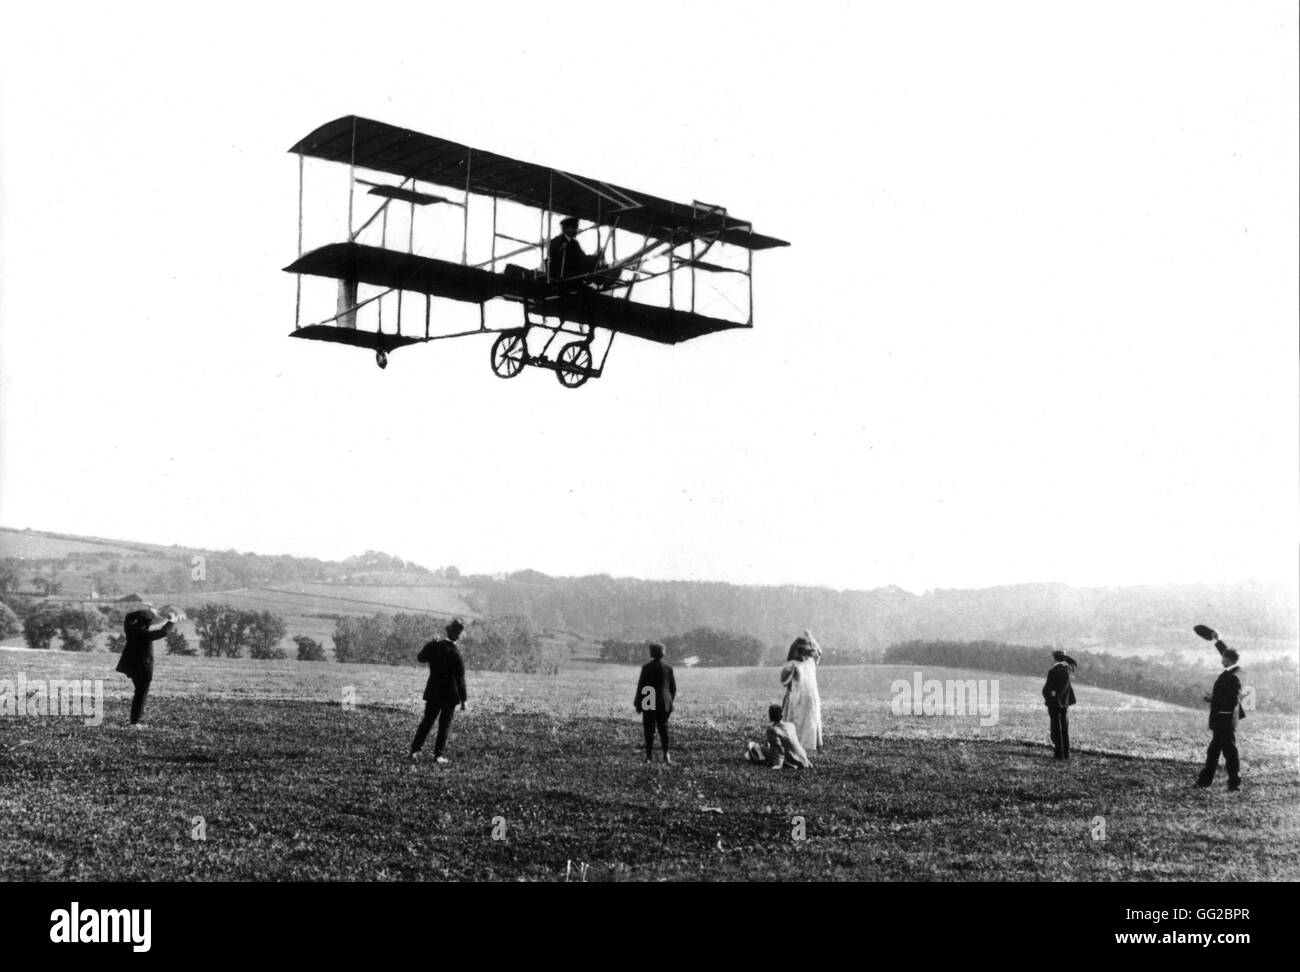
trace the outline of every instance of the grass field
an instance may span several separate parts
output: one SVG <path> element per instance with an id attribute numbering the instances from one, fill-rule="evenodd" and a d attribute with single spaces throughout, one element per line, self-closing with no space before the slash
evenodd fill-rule
<path id="1" fill-rule="evenodd" d="M 1242 725 L 1245 789 L 1240 794 L 1190 788 L 1207 739 L 1203 713 L 1080 686 L 1072 721 L 1076 757 L 1066 766 L 1051 761 L 1037 679 L 1000 677 L 997 725 L 982 727 L 978 716 L 895 716 L 890 710 L 891 682 L 913 678 L 910 666 L 827 668 L 821 672 L 828 746 L 809 772 L 771 771 L 742 762 L 743 741 L 758 736 L 765 703 L 776 699 L 775 669 L 679 669 L 679 707 L 673 718 L 677 766 L 641 763 L 639 722 L 630 708 L 635 669 L 593 664 L 553 677 L 470 672 L 471 712 L 456 717 L 447 768 L 403 759 L 417 716 L 423 675 L 420 669 L 193 658 L 160 659 L 144 732 L 123 729 L 128 686 L 107 655 L 0 650 L 0 678 L 104 678 L 108 712 L 99 728 L 72 717 L 0 716 L 0 877 L 11 879 L 566 879 L 639 879 L 1300 879 L 1300 785 L 1295 721 L 1256 712 Z M 989 676 L 926 669 L 924 678 Z"/>

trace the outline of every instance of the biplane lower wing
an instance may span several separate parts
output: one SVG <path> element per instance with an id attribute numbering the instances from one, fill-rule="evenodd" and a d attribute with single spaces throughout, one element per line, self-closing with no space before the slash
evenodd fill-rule
<path id="1" fill-rule="evenodd" d="M 703 315 L 688 311 L 643 304 L 602 293 L 585 289 L 580 291 L 565 293 L 533 304 L 535 312 L 569 321 L 599 327 L 662 344 L 675 344 L 723 330 L 745 328 L 749 325 Z"/>
<path id="2" fill-rule="evenodd" d="M 305 254 L 284 270 L 290 272 L 347 280 L 374 286 L 397 289 L 466 302 L 482 303 L 504 295 L 506 291 L 531 287 L 531 292 L 523 295 L 541 297 L 551 292 L 547 285 L 534 281 L 516 280 L 506 281 L 503 276 L 484 269 L 383 248 L 349 242 L 330 244 Z"/>
<path id="3" fill-rule="evenodd" d="M 328 341 L 388 353 L 398 348 L 417 343 L 423 343 L 424 338 L 377 332 L 353 328 L 322 324 L 299 327 L 290 336 L 306 339 Z"/>
<path id="4" fill-rule="evenodd" d="M 501 274 L 480 268 L 388 249 L 349 242 L 330 244 L 307 253 L 285 269 L 289 272 L 353 281 L 368 285 L 415 292 L 437 297 L 481 304 L 498 297 L 527 303 L 535 313 L 571 322 L 593 326 L 664 344 L 675 344 L 708 334 L 750 325 L 681 310 L 639 303 L 579 285 L 558 285 L 530 277 Z M 295 335 L 391 351 L 366 337 L 395 342 L 392 347 L 418 342 L 423 339 L 380 334 L 320 324 L 297 329 Z M 321 332 L 342 332 L 339 337 Z"/>

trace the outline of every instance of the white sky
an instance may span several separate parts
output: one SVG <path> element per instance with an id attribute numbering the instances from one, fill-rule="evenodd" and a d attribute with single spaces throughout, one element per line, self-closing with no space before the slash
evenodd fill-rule
<path id="1" fill-rule="evenodd" d="M 493 4 L 446 13 L 439 4 L 216 4 L 24 5 L 7 10 L 0 59 L 0 525 L 334 558 L 376 547 L 432 566 L 871 587 L 970 587 L 1041 580 L 1088 584 L 1296 577 L 1300 451 L 1297 374 L 1297 23 L 1294 3 L 705 4 L 637 4 Z M 627 338 L 616 341 L 604 378 L 570 392 L 540 369 L 503 382 L 489 371 L 487 336 L 400 350 L 382 373 L 366 351 L 290 340 L 294 306 L 297 164 L 287 147 L 320 124 L 350 112 L 675 199 L 717 201 L 793 247 L 757 255 L 757 327 L 667 348 Z"/>

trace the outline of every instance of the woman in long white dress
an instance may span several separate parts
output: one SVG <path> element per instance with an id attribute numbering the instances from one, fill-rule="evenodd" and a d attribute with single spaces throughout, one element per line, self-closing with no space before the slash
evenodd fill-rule
<path id="1" fill-rule="evenodd" d="M 794 724 L 800 742 L 808 752 L 822 749 L 823 733 L 820 698 L 816 670 L 823 651 L 811 634 L 807 631 L 793 642 L 781 672 L 781 681 L 786 690 L 783 705 L 783 719 Z"/>

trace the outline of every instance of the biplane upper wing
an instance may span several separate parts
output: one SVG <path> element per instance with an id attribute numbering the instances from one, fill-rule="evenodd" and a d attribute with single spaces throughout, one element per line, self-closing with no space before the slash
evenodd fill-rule
<path id="1" fill-rule="evenodd" d="M 531 163 L 524 162 L 443 139 L 356 116 L 345 116 L 321 126 L 292 147 L 290 152 L 456 188 L 566 214 L 659 239 L 679 233 L 715 236 L 722 242 L 753 250 L 785 246 L 788 242 L 753 232 L 749 222 L 713 211 L 676 203 L 615 185 Z"/>
<path id="2" fill-rule="evenodd" d="M 351 280 L 370 285 L 415 292 L 460 301 L 482 303 L 495 298 L 533 301 L 545 314 L 578 323 L 597 324 L 606 329 L 665 344 L 674 344 L 710 333 L 749 326 L 688 311 L 638 303 L 585 288 L 568 288 L 523 276 L 511 276 L 453 262 L 351 242 L 330 244 L 309 252 L 284 269 L 288 272 Z M 377 347 L 367 333 L 324 325 L 295 330 L 295 336 Z M 398 344 L 414 343 L 417 339 L 391 335 L 379 335 Z"/>

